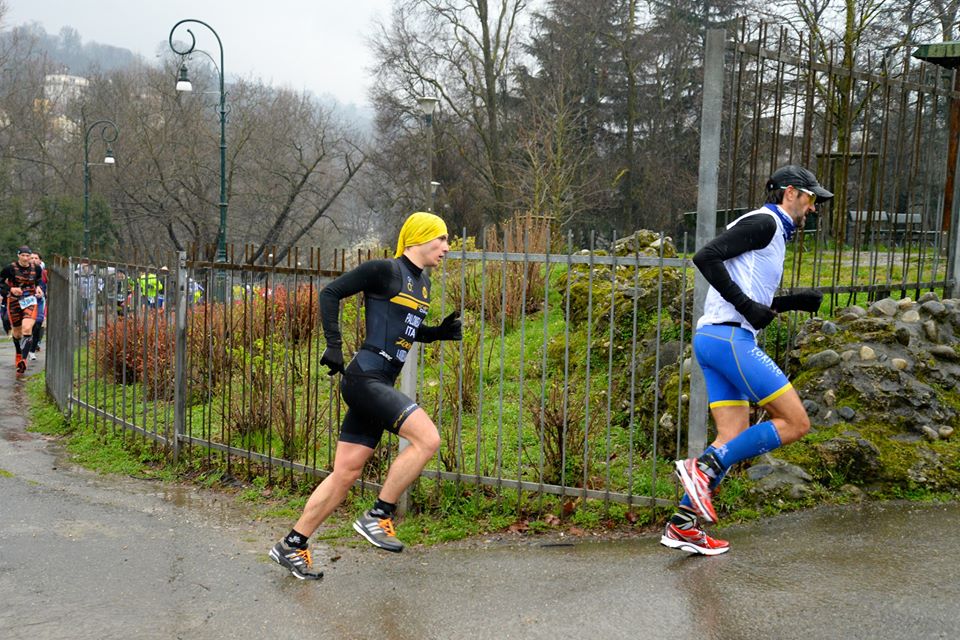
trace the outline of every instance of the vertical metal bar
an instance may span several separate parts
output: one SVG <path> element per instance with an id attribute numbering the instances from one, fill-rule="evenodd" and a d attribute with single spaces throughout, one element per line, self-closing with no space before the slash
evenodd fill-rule
<path id="1" fill-rule="evenodd" d="M 617 235 L 615 229 L 612 235 L 611 251 L 612 263 L 610 268 L 611 276 L 611 286 L 609 322 L 608 345 L 607 396 L 605 423 L 605 451 L 604 455 L 605 465 L 605 496 L 604 501 L 605 509 L 609 508 L 611 481 L 611 432 L 612 410 L 613 380 L 614 376 L 613 359 L 615 336 L 614 328 L 617 293 Z"/>
<path id="2" fill-rule="evenodd" d="M 90 265 L 90 272 L 88 276 L 88 284 L 89 290 L 87 294 L 84 324 L 84 370 L 83 375 L 84 393 L 86 408 L 84 415 L 85 428 L 89 428 L 91 416 L 90 379 L 90 341 L 93 323 L 91 315 L 96 313 L 95 305 L 96 277 L 92 264 L 86 263 Z M 94 426 L 96 424 L 94 415 Z"/>
<path id="3" fill-rule="evenodd" d="M 657 478 L 658 474 L 657 465 L 658 460 L 659 414 L 659 384 L 661 368 L 661 347 L 662 325 L 659 318 L 662 316 L 663 302 L 664 247 L 665 239 L 661 231 L 658 270 L 658 284 L 657 305 L 658 321 L 656 327 L 656 340 L 654 378 L 653 435 L 651 462 L 651 485 L 650 508 L 655 507 L 657 494 Z"/>
<path id="4" fill-rule="evenodd" d="M 486 457 L 483 448 L 484 439 L 483 428 L 483 420 L 484 382 L 483 378 L 485 337 L 486 291 L 486 234 L 482 239 L 480 277 L 481 281 L 480 324 L 477 370 L 478 370 L 478 394 L 477 407 L 476 432 L 475 475 L 481 476 L 481 468 L 485 470 Z M 481 467 L 481 457 L 485 466 Z"/>
<path id="5" fill-rule="evenodd" d="M 521 509 L 522 499 L 522 489 L 520 483 L 523 477 L 523 462 L 522 458 L 523 440 L 523 423 L 525 372 L 526 330 L 526 317 L 528 282 L 529 254 L 529 239 L 528 232 L 531 218 L 527 216 L 523 231 L 523 248 L 524 258 L 522 263 L 521 280 L 520 313 L 520 334 L 519 375 L 517 441 L 518 448 L 517 467 L 517 510 Z"/>
<path id="6" fill-rule="evenodd" d="M 104 345 L 109 351 L 109 363 L 105 363 L 106 386 L 106 391 L 109 398 L 105 397 L 104 406 L 105 412 L 109 403 L 109 415 L 116 419 L 117 392 L 116 377 L 116 353 L 117 315 L 117 288 L 119 264 L 115 260 L 112 267 L 113 271 L 112 277 L 104 287 L 105 301 L 105 328 Z M 111 421 L 110 426 L 111 434 L 115 434 L 117 429 L 116 421 Z M 111 267 L 108 266 L 108 275 Z"/>
<path id="7" fill-rule="evenodd" d="M 560 447 L 561 451 L 561 486 L 566 488 L 566 473 L 567 433 L 569 410 L 569 390 L 570 384 L 569 375 L 570 353 L 570 326 L 571 304 L 572 254 L 572 232 L 568 230 L 567 239 L 567 252 L 564 319 L 564 370 L 562 396 L 562 423 Z"/>
<path id="8" fill-rule="evenodd" d="M 67 351 L 65 359 L 70 364 L 64 367 L 69 371 L 66 382 L 68 402 L 66 414 L 69 420 L 73 418 L 73 409 L 75 402 L 74 385 L 79 372 L 74 366 L 74 354 L 78 352 L 78 337 L 76 333 L 76 315 L 78 304 L 78 281 L 74 274 L 74 266 L 72 261 L 68 259 L 66 263 L 67 269 L 65 276 L 68 283 L 68 306 L 67 310 L 68 316 L 64 323 L 65 329 Z"/>
<path id="9" fill-rule="evenodd" d="M 185 434 L 186 410 L 186 341 L 187 285 L 186 256 L 185 251 L 178 251 L 177 256 L 177 282 L 175 302 L 176 319 L 175 324 L 174 398 L 173 461 L 176 465 L 179 461 L 181 446 L 181 439 Z"/>
<path id="10" fill-rule="evenodd" d="M 162 290 L 161 272 L 158 268 L 156 275 L 159 282 L 156 301 L 157 306 L 153 309 L 153 332 L 154 336 L 153 341 L 153 349 L 154 353 L 153 366 L 153 379 L 151 384 L 152 390 L 152 408 L 151 406 L 153 420 L 152 431 L 154 436 L 159 435 L 158 423 L 160 390 L 159 361 L 159 352 L 161 347 L 160 334 L 160 327 L 164 320 L 162 307 L 160 305 L 160 297 Z"/>
<path id="11" fill-rule="evenodd" d="M 502 483 L 503 417 L 504 391 L 506 324 L 508 311 L 507 282 L 509 278 L 507 258 L 508 244 L 507 228 L 503 229 L 503 240 L 501 248 L 502 257 L 501 270 L 501 298 L 500 321 L 500 371 L 498 387 L 499 398 L 498 413 L 498 424 L 496 444 L 495 470 L 496 468 L 498 498 L 501 497 Z"/>
<path id="12" fill-rule="evenodd" d="M 543 334 L 541 362 L 541 392 L 538 422 L 538 478 L 540 501 L 540 505 L 542 509 L 544 469 L 544 442 L 545 414 L 547 390 L 547 356 L 549 340 L 549 295 L 552 271 L 551 267 L 552 227 L 548 223 L 545 257 L 544 296 L 542 313 L 543 319 Z"/>
<path id="13" fill-rule="evenodd" d="M 129 277 L 135 273 L 135 264 L 127 263 L 128 284 L 130 290 L 125 307 L 123 327 L 122 368 L 121 382 L 122 386 L 121 407 L 122 415 L 125 423 L 135 415 L 136 409 L 135 399 L 131 397 L 128 408 L 128 390 L 132 391 L 137 381 L 129 377 L 129 373 L 131 356 L 128 350 L 131 333 L 135 333 L 136 323 L 136 308 L 137 304 L 136 285 L 136 280 Z"/>
<path id="14" fill-rule="evenodd" d="M 722 110 L 724 30 L 712 29 L 707 31 L 707 45 L 704 64 L 704 94 L 703 98 L 698 191 L 696 249 L 700 249 L 715 236 L 718 186 L 718 173 L 721 133 L 721 116 Z M 691 382 L 688 440 L 688 456 L 693 457 L 699 455 L 706 445 L 707 404 L 705 382 L 699 366 L 694 366 Z M 705 298 L 709 286 L 701 274 L 696 273 L 694 288 L 694 318 L 702 315 Z"/>
<path id="15" fill-rule="evenodd" d="M 142 344 L 140 376 L 140 416 L 142 433 L 146 435 L 148 427 L 147 425 L 149 413 L 148 402 L 147 381 L 149 374 L 148 360 L 149 326 L 148 322 L 149 314 L 148 307 L 142 307 L 143 324 L 140 336 Z M 149 274 L 149 268 L 144 268 L 144 274 Z M 141 294 L 146 300 L 146 292 L 141 290 Z M 140 281 L 145 284 L 146 279 Z"/>
<path id="16" fill-rule="evenodd" d="M 93 304 L 93 324 L 92 335 L 88 337 L 88 349 L 92 337 L 93 345 L 93 399 L 90 406 L 100 409 L 100 375 L 99 356 L 101 352 L 100 317 L 101 289 L 96 285 L 92 296 Z M 94 430 L 98 431 L 98 412 L 92 412 Z M 102 281 L 100 264 L 96 268 L 97 277 L 94 283 L 98 284 Z M 104 421 L 103 426 L 103 433 L 106 434 L 106 425 Z M 88 373 L 90 366 L 90 362 L 88 358 Z"/>
<path id="17" fill-rule="evenodd" d="M 687 273 L 689 262 L 681 268 L 681 285 L 680 289 L 681 301 L 680 309 L 681 313 L 680 318 L 680 335 L 679 340 L 680 344 L 679 355 L 677 405 L 676 434 L 675 450 L 678 455 L 681 447 L 681 438 L 683 419 L 683 413 L 684 397 L 683 390 L 685 355 L 685 338 Z M 684 246 L 686 246 L 686 238 L 684 238 Z"/>
<path id="18" fill-rule="evenodd" d="M 638 332 L 638 299 L 640 267 L 639 262 L 639 242 L 634 242 L 634 277 L 632 297 L 632 316 L 631 349 L 629 408 L 628 432 L 629 436 L 628 455 L 628 496 L 632 499 L 634 488 L 634 436 L 636 429 L 635 415 L 636 411 L 637 344 Z M 681 428 L 678 422 L 678 433 Z"/>
<path id="19" fill-rule="evenodd" d="M 271 293 L 276 287 L 277 276 L 276 271 L 276 262 L 272 256 L 277 254 L 275 246 L 269 261 L 267 279 L 264 284 L 262 295 L 264 303 L 264 324 L 262 358 L 263 356 L 263 375 L 268 371 L 272 371 L 274 366 L 272 350 L 267 347 L 267 342 L 275 328 L 274 315 L 271 311 Z M 262 436 L 266 449 L 268 464 L 268 478 L 272 481 L 274 476 L 273 425 L 274 388 L 271 384 L 267 390 L 267 407 L 269 407 L 268 417 Z"/>
<path id="20" fill-rule="evenodd" d="M 438 374 L 437 397 L 437 414 L 435 420 L 438 431 L 442 434 L 444 425 L 443 414 L 444 408 L 443 401 L 444 395 L 445 351 L 442 341 L 438 346 Z M 441 264 L 440 283 L 440 318 L 446 318 L 447 270 L 447 261 L 443 260 Z M 438 472 L 442 470 L 441 455 L 435 456 L 435 466 Z M 441 448 L 446 443 L 441 438 Z M 455 450 L 452 454 L 456 456 Z M 439 482 L 439 472 L 437 476 Z"/>
<path id="21" fill-rule="evenodd" d="M 742 80 L 746 71 L 746 55 L 734 49 L 734 62 L 731 72 L 731 91 L 734 103 L 730 110 L 730 122 L 727 127 L 732 131 L 728 165 L 728 208 L 732 210 L 736 206 L 737 186 L 737 180 L 741 174 L 739 163 L 739 156 L 741 136 L 741 110 L 743 103 L 742 95 L 746 83 Z M 746 41 L 746 18 L 742 19 L 742 27 L 738 35 L 740 43 Z M 683 248 L 685 254 L 688 250 L 688 245 L 685 244 Z"/>
<path id="22" fill-rule="evenodd" d="M 590 249 L 588 281 L 586 349 L 585 366 L 584 403 L 583 464 L 582 483 L 583 499 L 586 500 L 586 493 L 589 482 L 589 466 L 590 456 L 589 443 L 591 412 L 591 374 L 593 306 L 593 279 L 595 266 L 594 261 L 596 249 L 595 244 L 595 231 L 590 232 Z"/>
<path id="23" fill-rule="evenodd" d="M 459 483 L 459 474 L 465 467 L 463 443 L 463 408 L 465 364 L 464 359 L 464 341 L 460 341 L 458 347 L 459 354 L 458 371 L 458 389 L 457 445 L 458 461 L 457 470 Z M 461 316 L 465 316 L 466 306 L 466 243 L 467 235 L 466 226 L 462 230 L 461 256 L 460 261 L 461 272 L 460 277 L 460 306 Z M 482 335 L 478 339 L 482 350 Z"/>

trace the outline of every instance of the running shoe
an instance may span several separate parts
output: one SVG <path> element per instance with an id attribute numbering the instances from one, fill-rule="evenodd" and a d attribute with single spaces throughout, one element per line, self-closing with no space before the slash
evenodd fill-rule
<path id="1" fill-rule="evenodd" d="M 313 571 L 311 552 L 310 554 L 309 548 L 300 549 L 286 545 L 282 540 L 273 547 L 269 553 L 269 557 L 283 567 L 289 570 L 294 577 L 303 580 L 316 580 L 323 577 L 323 571 Z"/>
<path id="2" fill-rule="evenodd" d="M 385 550 L 398 553 L 402 551 L 404 547 L 403 543 L 396 538 L 395 530 L 392 517 L 380 517 L 372 515 L 369 510 L 353 523 L 353 528 L 373 545 Z"/>
<path id="3" fill-rule="evenodd" d="M 27 362 L 23 358 L 21 354 L 16 354 L 16 369 L 18 374 L 22 374 L 25 373 L 27 366 Z"/>
<path id="4" fill-rule="evenodd" d="M 37 359 L 37 357 L 35 353 L 33 352 L 31 352 L 28 357 L 30 361 L 36 361 Z"/>
<path id="5" fill-rule="evenodd" d="M 692 503 L 695 513 L 711 524 L 717 522 L 717 516 L 713 506 L 710 487 L 710 478 L 700 469 L 697 458 L 675 461 L 676 473 Z"/>
<path id="6" fill-rule="evenodd" d="M 715 539 L 709 536 L 695 525 L 688 529 L 681 529 L 673 524 L 668 522 L 659 543 L 667 547 L 689 552 L 695 554 L 708 555 L 706 556 L 718 555 L 729 551 L 729 544 L 726 540 Z"/>

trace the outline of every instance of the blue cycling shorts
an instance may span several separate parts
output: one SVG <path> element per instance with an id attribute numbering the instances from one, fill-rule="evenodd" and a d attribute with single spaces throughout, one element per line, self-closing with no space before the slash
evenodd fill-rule
<path id="1" fill-rule="evenodd" d="M 740 327 L 723 325 L 706 325 L 696 331 L 693 340 L 694 354 L 704 373 L 709 404 L 710 408 L 721 406 L 740 406 L 752 403 L 762 406 L 772 401 L 793 387 L 779 367 L 757 344 L 754 335 L 749 331 Z"/>

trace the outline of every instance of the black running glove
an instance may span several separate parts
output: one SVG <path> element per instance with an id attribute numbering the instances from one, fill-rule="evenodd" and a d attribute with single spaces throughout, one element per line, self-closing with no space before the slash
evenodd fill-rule
<path id="1" fill-rule="evenodd" d="M 341 347 L 328 346 L 325 350 L 321 357 L 320 364 L 329 367 L 328 375 L 332 376 L 338 373 L 344 373 L 344 361 Z"/>
<path id="2" fill-rule="evenodd" d="M 737 307 L 737 311 L 746 318 L 752 327 L 758 330 L 762 329 L 771 323 L 776 317 L 776 312 L 768 306 L 760 304 L 747 298 L 747 301 Z"/>
<path id="3" fill-rule="evenodd" d="M 462 340 L 462 322 L 458 311 L 454 311 L 444 318 L 438 326 L 421 326 L 417 333 L 417 341 L 424 343 L 430 343 L 439 340 Z"/>
<path id="4" fill-rule="evenodd" d="M 774 297 L 771 306 L 776 312 L 781 313 L 791 311 L 804 311 L 814 313 L 818 311 L 821 305 L 823 297 L 822 293 L 818 291 L 810 289 L 805 289 L 790 295 L 778 296 Z"/>

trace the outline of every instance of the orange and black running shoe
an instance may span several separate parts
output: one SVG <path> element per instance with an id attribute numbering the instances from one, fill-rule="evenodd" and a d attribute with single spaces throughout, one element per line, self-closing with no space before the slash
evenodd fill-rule
<path id="1" fill-rule="evenodd" d="M 280 541 L 273 547 L 269 553 L 270 558 L 285 568 L 289 570 L 294 577 L 303 580 L 316 580 L 323 577 L 323 571 L 313 571 L 312 558 L 309 548 L 301 549 L 289 546 L 282 541 Z"/>
<path id="2" fill-rule="evenodd" d="M 398 553 L 402 551 L 404 547 L 403 543 L 396 538 L 394 524 L 391 516 L 381 517 L 373 515 L 369 510 L 354 522 L 353 528 L 373 545 L 385 550 Z"/>

